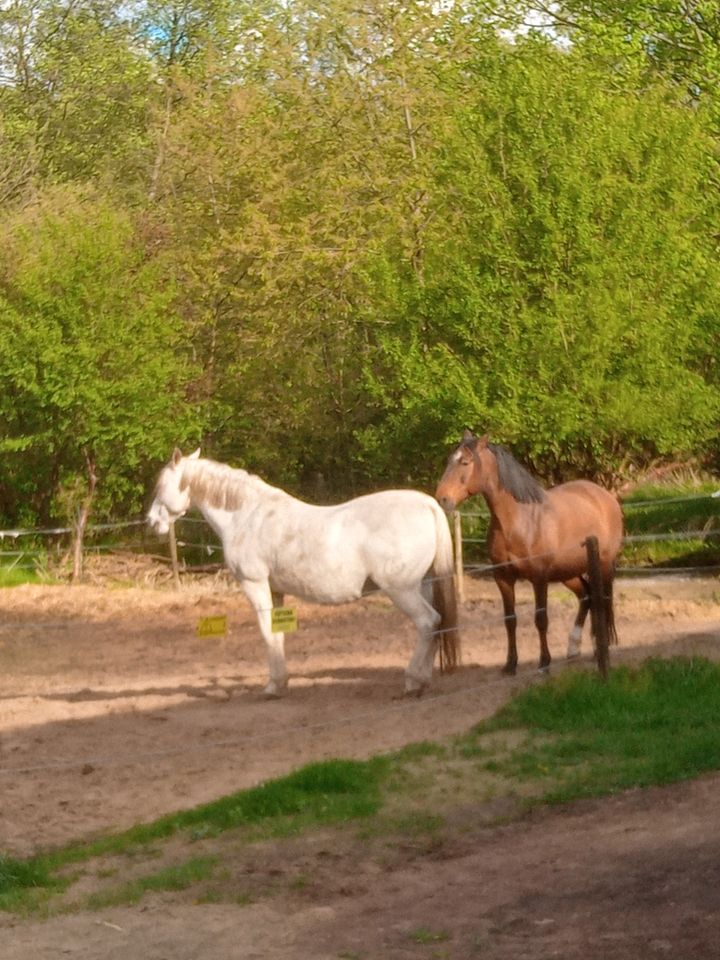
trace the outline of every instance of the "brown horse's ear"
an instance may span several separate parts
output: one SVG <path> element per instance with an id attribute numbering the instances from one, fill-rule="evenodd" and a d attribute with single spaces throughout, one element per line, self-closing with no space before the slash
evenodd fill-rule
<path id="1" fill-rule="evenodd" d="M 171 461 L 173 466 L 177 466 L 182 458 L 182 454 L 179 448 L 175 446 L 172 456 Z"/>
<path id="2" fill-rule="evenodd" d="M 467 443 L 472 442 L 475 438 L 471 430 L 466 428 L 463 434 L 462 443 Z"/>
<path id="3" fill-rule="evenodd" d="M 489 434 L 485 433 L 482 437 L 478 438 L 478 447 L 484 448 L 488 446 L 489 440 Z"/>

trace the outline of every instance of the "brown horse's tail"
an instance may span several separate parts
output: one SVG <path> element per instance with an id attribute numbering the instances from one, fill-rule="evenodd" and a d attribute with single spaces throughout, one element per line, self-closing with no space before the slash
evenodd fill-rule
<path id="1" fill-rule="evenodd" d="M 611 567 L 609 573 L 602 578 L 603 589 L 602 593 L 603 609 L 608 645 L 617 645 L 618 639 L 615 623 L 613 589 L 615 567 Z M 585 581 L 586 594 L 590 607 L 591 633 L 596 642 L 599 629 L 598 625 L 599 621 L 597 604 L 590 590 L 589 585 Z"/>
<path id="2" fill-rule="evenodd" d="M 618 645 L 618 638 L 615 624 L 614 611 L 613 589 L 614 577 L 614 568 L 604 586 L 606 619 L 608 634 L 608 644 L 613 645 Z"/>
<path id="3" fill-rule="evenodd" d="M 453 549 L 452 540 L 446 516 L 437 503 L 434 510 L 436 529 L 436 550 L 432 568 L 433 604 L 441 619 L 436 629 L 437 645 L 439 652 L 440 671 L 449 673 L 456 668 L 460 660 L 460 637 L 458 627 L 458 614 L 453 561 Z"/>

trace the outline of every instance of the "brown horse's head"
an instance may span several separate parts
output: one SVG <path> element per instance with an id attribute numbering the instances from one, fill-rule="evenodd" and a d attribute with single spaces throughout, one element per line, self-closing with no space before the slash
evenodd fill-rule
<path id="1" fill-rule="evenodd" d="M 461 443 L 449 456 L 446 468 L 435 492 L 435 497 L 446 512 L 450 513 L 461 503 L 470 496 L 480 491 L 479 475 L 482 470 L 479 457 L 482 449 L 487 448 L 488 442 L 487 434 L 480 438 L 474 436 L 471 431 L 465 430 Z"/>
<path id="2" fill-rule="evenodd" d="M 436 498 L 446 512 L 451 512 L 468 497 L 481 492 L 486 498 L 495 496 L 498 491 L 503 491 L 518 503 L 541 503 L 545 497 L 545 492 L 539 484 L 505 447 L 490 442 L 487 435 L 477 438 L 467 429 L 460 444 L 449 457 L 446 469 L 435 492 Z"/>

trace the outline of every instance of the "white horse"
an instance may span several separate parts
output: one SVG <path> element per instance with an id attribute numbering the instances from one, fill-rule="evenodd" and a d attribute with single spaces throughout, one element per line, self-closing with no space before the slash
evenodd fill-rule
<path id="1" fill-rule="evenodd" d="M 197 507 L 222 541 L 226 566 L 239 581 L 256 614 L 268 653 L 269 677 L 265 695 L 278 698 L 288 685 L 284 649 L 284 634 L 271 632 L 271 610 L 282 605 L 284 594 L 323 604 L 338 604 L 356 600 L 373 587 L 380 588 L 415 624 L 419 637 L 406 671 L 405 693 L 418 696 L 431 680 L 435 651 L 439 646 L 441 671 L 455 668 L 459 653 L 452 544 L 446 516 L 433 497 L 415 490 L 390 490 L 367 495 L 333 506 L 311 505 L 295 498 L 246 471 L 199 457 L 200 450 L 186 457 L 176 448 L 170 461 L 160 473 L 147 519 L 154 532 L 162 534 L 192 506 Z"/>

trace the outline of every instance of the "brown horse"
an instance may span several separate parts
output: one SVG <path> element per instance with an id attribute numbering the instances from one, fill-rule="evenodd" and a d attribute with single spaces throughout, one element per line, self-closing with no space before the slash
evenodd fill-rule
<path id="1" fill-rule="evenodd" d="M 567 658 L 579 655 L 583 627 L 589 608 L 585 539 L 593 534 L 598 539 L 607 621 L 611 642 L 617 642 L 614 625 L 612 590 L 615 564 L 623 539 L 623 519 L 619 503 L 613 495 L 593 482 L 582 480 L 568 482 L 546 490 L 519 464 L 508 450 L 466 431 L 460 444 L 452 453 L 435 495 L 445 512 L 450 512 L 469 496 L 480 493 L 484 496 L 491 514 L 488 544 L 490 559 L 496 566 L 494 576 L 502 597 L 508 641 L 507 661 L 502 672 L 514 674 L 517 666 L 515 584 L 519 578 L 532 581 L 535 598 L 535 623 L 540 639 L 540 670 L 546 669 L 552 661 L 547 643 L 547 591 L 549 582 L 563 582 L 579 599 L 578 611 L 568 642 Z"/>

